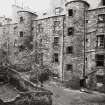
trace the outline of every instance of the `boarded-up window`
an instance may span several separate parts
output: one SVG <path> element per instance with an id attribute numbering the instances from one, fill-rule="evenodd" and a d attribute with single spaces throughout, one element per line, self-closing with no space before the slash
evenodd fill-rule
<path id="1" fill-rule="evenodd" d="M 97 53 L 96 58 L 96 66 L 104 66 L 104 55 L 98 55 Z"/>

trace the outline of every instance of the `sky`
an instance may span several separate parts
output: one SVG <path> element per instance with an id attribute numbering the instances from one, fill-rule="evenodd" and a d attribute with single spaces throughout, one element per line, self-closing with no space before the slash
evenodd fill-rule
<path id="1" fill-rule="evenodd" d="M 22 6 L 22 1 L 23 1 L 24 6 L 26 6 L 27 8 L 27 6 L 33 10 L 34 11 L 38 11 L 45 10 L 49 8 L 50 8 L 50 0 L 5 0 L 0 0 L 0 16 L 8 16 L 8 17 L 12 16 L 12 9 L 11 5 L 16 3 L 14 2 L 16 1 L 17 3 L 18 4 Z M 95 7 L 100 0 L 86 0 L 92 5 L 90 6 Z"/>

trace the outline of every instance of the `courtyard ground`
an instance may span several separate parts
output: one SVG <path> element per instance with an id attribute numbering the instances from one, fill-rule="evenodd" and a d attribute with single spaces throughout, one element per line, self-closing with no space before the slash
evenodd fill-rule
<path id="1" fill-rule="evenodd" d="M 44 87 L 52 91 L 53 93 L 53 97 L 52 95 L 53 101 L 53 105 L 105 105 L 105 95 L 104 93 L 100 93 L 98 92 L 92 91 L 88 93 L 84 92 L 82 92 L 79 90 L 74 90 L 66 88 L 63 87 L 59 85 L 55 82 L 51 81 L 51 82 L 44 84 Z"/>

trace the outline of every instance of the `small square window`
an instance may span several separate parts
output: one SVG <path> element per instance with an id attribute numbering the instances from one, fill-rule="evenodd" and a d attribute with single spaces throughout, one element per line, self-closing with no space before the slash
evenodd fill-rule
<path id="1" fill-rule="evenodd" d="M 73 16 L 73 11 L 74 10 L 70 9 L 68 11 L 68 16 Z"/>
<path id="2" fill-rule="evenodd" d="M 19 47 L 19 51 L 21 52 L 25 50 L 25 46 L 21 45 Z"/>
<path id="3" fill-rule="evenodd" d="M 59 37 L 54 37 L 54 45 L 58 45 L 59 41 Z"/>
<path id="4" fill-rule="evenodd" d="M 53 61 L 54 63 L 58 63 L 59 61 L 59 54 L 58 53 L 54 53 L 53 57 Z"/>
<path id="5" fill-rule="evenodd" d="M 66 53 L 68 54 L 72 54 L 73 52 L 73 48 L 74 47 L 70 46 L 66 48 Z"/>
<path id="6" fill-rule="evenodd" d="M 23 37 L 23 33 L 24 35 L 23 31 L 20 31 L 20 37 Z"/>
<path id="7" fill-rule="evenodd" d="M 69 71 L 73 71 L 73 66 L 71 64 L 67 64 L 66 66 L 66 70 Z"/>
<path id="8" fill-rule="evenodd" d="M 75 34 L 74 33 L 74 29 L 75 28 L 71 27 L 69 28 L 68 29 L 68 36 Z"/>

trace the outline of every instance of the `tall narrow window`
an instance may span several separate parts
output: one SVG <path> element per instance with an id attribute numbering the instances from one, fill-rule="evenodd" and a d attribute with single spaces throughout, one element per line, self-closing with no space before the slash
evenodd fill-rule
<path id="1" fill-rule="evenodd" d="M 68 36 L 75 34 L 74 33 L 74 29 L 75 28 L 71 27 L 69 28 L 68 29 Z"/>
<path id="2" fill-rule="evenodd" d="M 59 62 L 59 58 L 58 55 L 59 57 L 58 53 L 54 53 L 53 57 L 53 61 L 54 63 L 58 63 Z"/>
<path id="3" fill-rule="evenodd" d="M 68 54 L 72 54 L 73 52 L 73 48 L 74 47 L 70 46 L 66 48 L 66 53 Z"/>
<path id="4" fill-rule="evenodd" d="M 98 35 L 97 38 L 97 47 L 105 47 L 105 39 L 104 35 Z"/>
<path id="5" fill-rule="evenodd" d="M 20 37 L 23 37 L 23 31 L 20 31 Z"/>
<path id="6" fill-rule="evenodd" d="M 68 11 L 68 16 L 73 16 L 73 11 L 74 10 L 70 9 Z"/>
<path id="7" fill-rule="evenodd" d="M 67 64 L 66 66 L 66 70 L 69 71 L 73 71 L 73 66 L 71 64 Z"/>
<path id="8" fill-rule="evenodd" d="M 54 45 L 58 45 L 59 41 L 59 37 L 54 37 Z"/>
<path id="9" fill-rule="evenodd" d="M 37 27 L 38 32 L 43 32 L 43 29 L 42 24 L 38 24 Z"/>
<path id="10" fill-rule="evenodd" d="M 98 55 L 97 53 L 96 58 L 96 66 L 104 66 L 104 55 Z"/>

